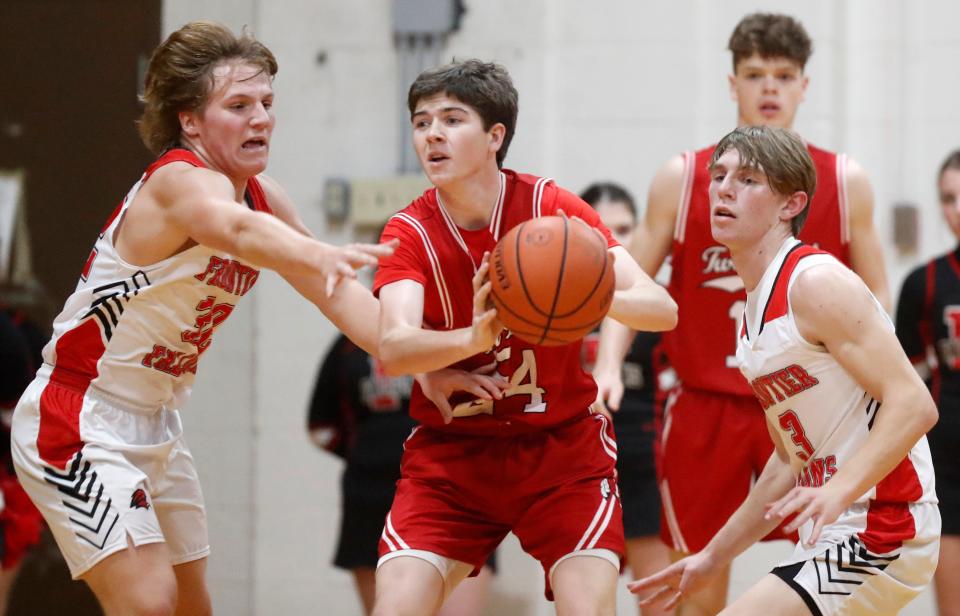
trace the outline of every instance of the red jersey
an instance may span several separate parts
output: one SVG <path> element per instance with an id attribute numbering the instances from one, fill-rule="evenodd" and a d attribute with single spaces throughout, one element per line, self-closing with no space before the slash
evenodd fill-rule
<path id="1" fill-rule="evenodd" d="M 671 363 L 684 386 L 727 394 L 753 396 L 752 391 L 739 371 L 736 359 L 737 326 L 742 316 L 746 298 L 743 283 L 735 271 L 727 249 L 712 238 L 708 189 L 710 180 L 708 167 L 715 145 L 695 152 L 683 153 L 685 165 L 683 189 L 677 215 L 672 251 L 672 273 L 668 288 L 679 307 L 678 327 L 664 334 L 664 343 Z M 816 167 L 817 183 L 807 219 L 799 237 L 802 241 L 830 252 L 846 265 L 850 265 L 845 173 L 847 156 L 828 152 L 808 144 L 808 150 Z"/>
<path id="2" fill-rule="evenodd" d="M 488 227 L 477 230 L 464 230 L 456 225 L 442 204 L 436 189 L 430 189 L 389 220 L 383 232 L 382 241 L 399 237 L 400 243 L 394 254 L 381 260 L 373 282 L 375 295 L 384 286 L 400 280 L 414 280 L 424 286 L 423 327 L 436 330 L 450 330 L 471 326 L 473 315 L 472 278 L 486 250 L 492 252 L 498 240 L 512 228 L 530 219 L 554 214 L 561 208 L 567 215 L 579 217 L 602 232 L 610 247 L 618 245 L 592 208 L 571 193 L 558 187 L 549 179 L 503 170 L 500 175 L 500 193 Z M 439 410 L 423 394 L 418 383 L 414 387 L 410 403 L 410 416 L 423 424 L 445 431 L 475 434 L 516 434 L 550 427 L 587 415 L 597 392 L 594 380 L 580 365 L 581 341 L 562 346 L 546 347 L 529 344 L 504 331 L 491 352 L 470 357 L 454 366 L 468 370 L 497 361 L 497 371 L 514 385 L 499 401 L 464 400 L 455 409 L 455 419 L 448 425 L 443 424 Z"/>

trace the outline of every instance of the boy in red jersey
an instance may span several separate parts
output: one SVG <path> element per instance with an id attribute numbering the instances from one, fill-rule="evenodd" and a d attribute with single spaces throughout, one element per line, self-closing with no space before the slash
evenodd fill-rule
<path id="1" fill-rule="evenodd" d="M 624 543 L 615 472 L 616 445 L 606 417 L 590 411 L 597 387 L 580 366 L 580 343 L 548 348 L 524 343 L 503 330 L 495 311 L 488 308 L 487 254 L 510 228 L 541 215 L 566 214 L 570 224 L 588 224 L 603 233 L 614 255 L 617 287 L 609 314 L 635 329 L 660 330 L 675 326 L 675 305 L 666 292 L 648 278 L 612 238 L 591 207 L 547 179 L 500 170 L 516 124 L 517 94 L 507 73 L 498 65 L 469 60 L 422 73 L 411 86 L 408 99 L 415 151 L 434 187 L 389 220 L 382 237 L 402 240 L 395 255 L 382 261 L 373 285 L 381 303 L 380 356 L 388 372 L 421 372 L 452 366 L 468 369 L 495 361 L 497 372 L 509 380 L 511 386 L 491 400 L 458 405 L 442 417 L 416 386 L 411 399 L 411 415 L 423 425 L 407 440 L 397 492 L 381 541 L 375 614 L 433 614 L 456 583 L 478 568 L 508 532 L 516 534 L 525 550 L 542 563 L 549 597 L 556 599 L 558 613 L 614 613 L 615 589 Z"/>
<path id="2" fill-rule="evenodd" d="M 664 336 L 664 346 L 681 382 L 668 399 L 664 415 L 658 463 L 662 501 L 661 538 L 672 548 L 674 560 L 703 548 L 747 495 L 752 479 L 759 475 L 773 448 L 759 407 L 735 363 L 736 325 L 745 300 L 744 285 L 734 270 L 728 250 L 712 238 L 709 220 L 708 165 L 714 146 L 671 158 L 651 180 L 643 232 L 630 250 L 646 273 L 654 276 L 668 255 L 673 259 L 669 291 L 680 307 L 678 329 Z M 811 40 L 800 23 L 787 15 L 756 13 L 742 18 L 729 39 L 734 71 L 729 77 L 731 96 L 738 104 L 738 126 L 761 125 L 791 128 L 810 79 L 803 71 L 812 49 Z M 829 251 L 859 274 L 885 307 L 889 305 L 888 289 L 880 245 L 872 220 L 873 196 L 864 170 L 852 160 L 807 144 L 819 180 L 801 240 Z M 620 358 L 628 346 L 629 332 L 613 323 L 605 325 L 595 375 L 603 395 L 615 409 L 619 401 Z M 684 596 L 684 614 L 716 614 L 726 602 L 728 572 L 724 572 L 698 594 Z M 715 488 L 704 492 L 704 483 Z"/>

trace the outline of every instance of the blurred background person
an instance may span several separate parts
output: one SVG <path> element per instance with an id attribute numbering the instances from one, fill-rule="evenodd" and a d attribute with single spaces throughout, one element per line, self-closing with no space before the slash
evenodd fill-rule
<path id="1" fill-rule="evenodd" d="M 939 616 L 954 616 L 960 614 L 960 586 L 956 583 L 960 562 L 960 459 L 957 454 L 957 445 L 960 441 L 960 244 L 952 250 L 914 269 L 907 277 L 901 290 L 896 313 L 896 332 L 906 353 L 928 385 L 940 412 L 939 421 L 927 435 L 933 461 L 942 522 L 939 564 L 934 579 Z M 939 200 L 944 218 L 952 234 L 960 241 L 960 149 L 952 152 L 941 164 L 937 178 Z"/>

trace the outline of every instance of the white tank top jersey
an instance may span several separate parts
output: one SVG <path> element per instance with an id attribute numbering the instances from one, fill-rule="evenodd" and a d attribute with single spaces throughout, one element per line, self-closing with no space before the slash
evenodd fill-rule
<path id="1" fill-rule="evenodd" d="M 820 487 L 831 478 L 864 443 L 882 407 L 841 366 L 824 347 L 809 343 L 799 332 L 789 299 L 789 291 L 800 272 L 816 266 L 846 267 L 830 255 L 790 237 L 781 247 L 754 290 L 749 293 L 738 340 L 737 356 L 741 371 L 747 379 L 790 457 L 790 463 L 800 486 Z M 901 543 L 914 537 L 915 530 L 909 503 L 936 503 L 933 468 L 926 437 L 922 437 L 906 457 L 888 476 L 862 496 L 832 525 L 824 530 L 821 542 L 831 543 L 856 533 L 873 553 L 887 553 L 897 549 Z M 880 304 L 871 296 L 874 305 L 892 331 L 893 325 Z M 800 530 L 801 539 L 808 537 L 813 523 L 808 521 Z"/>
<path id="2" fill-rule="evenodd" d="M 79 283 L 53 324 L 53 337 L 43 350 L 45 370 L 52 371 L 51 380 L 71 383 L 84 389 L 88 385 L 131 411 L 150 412 L 164 407 L 178 409 L 189 397 L 200 356 L 209 347 L 214 330 L 230 315 L 238 300 L 250 290 L 259 276 L 259 270 L 224 252 L 197 245 L 149 266 L 134 266 L 121 259 L 114 245 L 114 235 L 139 190 L 157 168 L 178 160 L 200 167 L 206 166 L 192 153 L 181 148 L 168 151 L 149 167 L 108 220 L 86 262 Z M 262 191 L 255 178 L 248 181 L 247 202 L 253 210 L 270 212 Z"/>

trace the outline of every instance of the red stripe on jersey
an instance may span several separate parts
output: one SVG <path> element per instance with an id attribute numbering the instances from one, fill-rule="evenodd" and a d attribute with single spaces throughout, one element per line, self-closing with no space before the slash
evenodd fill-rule
<path id="1" fill-rule="evenodd" d="M 147 168 L 143 177 L 145 183 L 158 168 L 173 162 L 184 162 L 200 168 L 208 168 L 206 164 L 195 154 L 191 151 L 183 148 L 174 148 L 166 152 Z M 255 211 L 273 214 L 261 185 L 256 178 L 251 178 L 247 184 L 247 194 Z M 104 230 L 109 227 L 120 208 L 119 206 L 117 210 L 111 218 Z"/>
<path id="2" fill-rule="evenodd" d="M 206 165 L 192 152 L 186 149 L 180 148 L 176 148 L 167 151 L 149 166 L 146 170 L 142 181 L 146 182 L 149 178 L 156 170 L 165 165 L 174 162 L 185 162 L 197 167 L 206 168 Z"/>
<path id="3" fill-rule="evenodd" d="M 924 358 L 926 357 L 926 350 L 934 346 L 934 340 L 935 336 L 933 326 L 935 319 L 933 312 L 936 286 L 936 260 L 931 260 L 926 266 L 926 285 L 924 301 L 924 311 L 918 329 L 925 349 Z M 941 384 L 942 380 L 939 362 L 931 369 L 931 383 L 930 388 L 932 396 L 939 406 Z"/>
<path id="4" fill-rule="evenodd" d="M 91 251 L 81 273 L 81 278 L 84 282 L 88 279 L 90 271 L 97 255 L 98 251 L 95 246 Z M 105 229 L 109 227 L 110 223 L 109 220 L 107 226 Z"/>
<path id="5" fill-rule="evenodd" d="M 858 535 L 870 551 L 879 554 L 886 553 L 896 549 L 905 541 L 912 539 L 916 533 L 915 523 L 907 504 L 921 498 L 923 490 L 914 466 L 909 457 L 905 457 L 886 477 L 877 484 L 875 500 L 870 501 L 867 516 L 867 526 L 865 531 Z"/>
<path id="6" fill-rule="evenodd" d="M 254 210 L 270 214 L 274 214 L 269 205 L 261 185 L 256 178 L 251 178 L 247 184 L 247 192 L 252 202 Z"/>
<path id="7" fill-rule="evenodd" d="M 871 553 L 878 554 L 888 553 L 901 547 L 902 543 L 915 537 L 916 533 L 915 522 L 906 502 L 883 502 L 871 501 L 867 514 L 867 529 L 857 535 Z"/>
<path id="8" fill-rule="evenodd" d="M 110 227 L 113 223 L 122 210 L 124 205 L 126 201 L 125 197 L 116 207 L 107 220 L 100 233 L 99 236 L 103 237 L 106 232 Z M 92 257 L 88 262 L 88 264 L 92 262 Z"/>
<path id="9" fill-rule="evenodd" d="M 773 287 L 762 317 L 762 323 L 766 323 L 781 317 L 787 314 L 789 282 L 796 267 L 800 260 L 806 257 L 818 254 L 829 254 L 825 252 L 803 244 L 798 244 L 786 257 L 774 282 Z"/>
<path id="10" fill-rule="evenodd" d="M 908 456 L 903 459 L 894 470 L 878 483 L 876 487 L 876 500 L 884 501 L 912 502 L 921 498 L 923 492 L 916 469 Z"/>
<path id="11" fill-rule="evenodd" d="M 89 319 L 61 336 L 56 344 L 57 362 L 50 377 L 50 383 L 61 387 L 46 387 L 41 395 L 40 406 L 40 422 L 37 444 L 40 458 L 57 468 L 64 468 L 66 464 L 83 445 L 79 430 L 79 417 L 84 395 L 90 383 L 98 374 L 97 364 L 105 349 L 100 328 L 95 320 Z"/>

